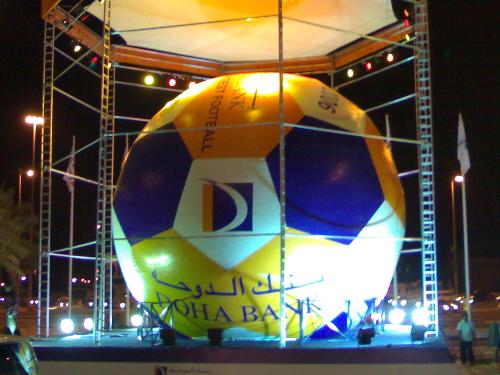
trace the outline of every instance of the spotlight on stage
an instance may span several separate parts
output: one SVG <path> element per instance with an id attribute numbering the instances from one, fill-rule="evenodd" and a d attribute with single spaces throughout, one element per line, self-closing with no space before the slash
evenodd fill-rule
<path id="1" fill-rule="evenodd" d="M 144 83 L 149 86 L 150 85 L 154 84 L 155 80 L 154 76 L 150 74 L 149 74 L 144 77 Z"/>
<path id="2" fill-rule="evenodd" d="M 373 328 L 371 327 L 367 327 L 369 328 L 360 328 L 357 335 L 358 343 L 358 345 L 370 345 L 371 343 L 371 339 L 375 336 L 375 332 Z"/>
<path id="3" fill-rule="evenodd" d="M 207 336 L 209 340 L 210 345 L 213 346 L 220 346 L 222 341 L 223 328 L 209 328 L 207 331 Z"/>
<path id="4" fill-rule="evenodd" d="M 175 78 L 172 78 L 168 79 L 167 83 L 169 87 L 175 87 L 177 84 L 177 80 Z"/>
<path id="5" fill-rule="evenodd" d="M 175 330 L 171 328 L 161 328 L 159 331 L 159 336 L 161 339 L 164 345 L 172 346 L 175 345 Z"/>
<path id="6" fill-rule="evenodd" d="M 411 330 L 411 340 L 412 342 L 419 341 L 423 341 L 425 338 L 425 332 L 427 331 L 427 327 L 423 325 L 419 325 L 413 324 Z"/>
<path id="7" fill-rule="evenodd" d="M 389 316 L 388 316 L 390 324 L 398 325 L 402 324 L 403 321 L 405 317 L 405 314 L 403 310 L 398 308 L 394 308 L 389 312 Z"/>
<path id="8" fill-rule="evenodd" d="M 71 319 L 67 318 L 63 319 L 62 319 L 60 323 L 60 328 L 62 332 L 66 334 L 70 334 L 73 333 L 74 329 L 75 328 L 74 323 Z"/>

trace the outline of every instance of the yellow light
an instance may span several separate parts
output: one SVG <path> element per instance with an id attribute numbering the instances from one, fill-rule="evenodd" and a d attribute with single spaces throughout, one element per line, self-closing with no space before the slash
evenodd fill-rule
<path id="1" fill-rule="evenodd" d="M 386 60 L 389 62 L 393 62 L 394 60 L 394 55 L 392 53 L 388 53 L 386 57 Z"/>
<path id="2" fill-rule="evenodd" d="M 461 175 L 457 175 L 454 177 L 454 181 L 458 183 L 462 183 L 464 181 L 464 177 Z"/>
<path id="3" fill-rule="evenodd" d="M 409 42 L 411 38 L 409 34 L 405 34 L 405 38 L 407 42 L 408 41 Z"/>
<path id="4" fill-rule="evenodd" d="M 246 18 L 247 23 L 248 22 L 250 22 L 254 19 L 250 17 Z"/>
<path id="5" fill-rule="evenodd" d="M 354 76 L 354 70 L 351 68 L 350 67 L 347 71 L 347 75 L 350 79 L 351 78 Z"/>
<path id="6" fill-rule="evenodd" d="M 405 17 L 409 17 L 410 14 L 408 10 L 406 9 L 404 9 L 404 15 Z"/>
<path id="7" fill-rule="evenodd" d="M 151 75 L 149 74 L 144 77 L 144 83 L 147 85 L 151 85 L 155 82 L 155 78 Z"/>
<path id="8" fill-rule="evenodd" d="M 25 117 L 25 122 L 30 125 L 35 126 L 43 124 L 44 120 L 43 118 L 38 116 L 29 115 Z"/>

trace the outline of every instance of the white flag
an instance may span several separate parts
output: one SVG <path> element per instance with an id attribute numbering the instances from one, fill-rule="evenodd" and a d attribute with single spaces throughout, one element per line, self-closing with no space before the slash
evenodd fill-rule
<path id="1" fill-rule="evenodd" d="M 74 177 L 73 177 L 75 173 L 75 143 L 73 139 L 72 151 L 71 149 L 71 155 L 66 172 L 67 173 L 63 178 L 67 185 L 69 192 L 73 192 L 74 190 Z"/>
<path id="2" fill-rule="evenodd" d="M 465 134 L 463 121 L 461 113 L 459 113 L 458 134 L 458 138 L 457 157 L 460 163 L 461 171 L 463 177 L 470 168 L 470 161 Z"/>

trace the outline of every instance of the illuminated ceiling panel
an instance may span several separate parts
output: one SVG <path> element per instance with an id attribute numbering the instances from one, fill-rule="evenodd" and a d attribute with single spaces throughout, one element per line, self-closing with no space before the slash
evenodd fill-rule
<path id="1" fill-rule="evenodd" d="M 278 58 L 278 16 L 277 1 L 215 0 L 172 0 L 168 1 L 148 0 L 112 0 L 111 25 L 126 41 L 131 46 L 226 62 L 274 60 Z M 354 41 L 364 34 L 369 34 L 396 22 L 390 0 L 283 0 L 283 15 L 284 59 L 301 58 L 324 55 Z M 88 10 L 102 20 L 103 5 L 96 0 Z"/>

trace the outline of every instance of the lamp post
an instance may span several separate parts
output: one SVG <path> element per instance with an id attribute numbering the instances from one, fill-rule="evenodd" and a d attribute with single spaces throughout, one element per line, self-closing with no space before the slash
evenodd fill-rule
<path id="1" fill-rule="evenodd" d="M 457 236 L 456 221 L 455 198 L 455 183 L 463 183 L 463 176 L 459 175 L 455 175 L 450 181 L 451 191 L 451 196 L 452 218 L 452 232 L 453 238 L 452 247 L 454 263 L 454 285 L 455 293 L 458 293 L 458 268 L 457 245 Z"/>
<path id="2" fill-rule="evenodd" d="M 18 178 L 18 207 L 21 207 L 22 199 L 22 181 L 23 175 L 24 175 L 29 178 L 33 178 L 34 174 L 34 170 L 32 169 L 22 170 L 24 169 L 19 169 Z"/>
<path id="3" fill-rule="evenodd" d="M 35 170 L 35 164 L 36 142 L 36 130 L 38 125 L 42 125 L 44 123 L 44 119 L 43 118 L 38 116 L 29 115 L 25 117 L 25 122 L 29 125 L 31 125 L 33 129 L 32 148 L 32 159 L 31 168 Z M 34 180 L 32 181 L 31 192 L 31 213 L 35 212 L 34 211 Z"/>
<path id="4" fill-rule="evenodd" d="M 32 169 L 36 170 L 35 166 L 36 158 L 35 159 L 36 151 L 36 136 L 37 126 L 44 124 L 44 119 L 39 116 L 29 115 L 25 117 L 25 123 L 32 126 L 33 131 L 32 142 Z M 30 210 L 31 214 L 34 214 L 34 209 L 35 201 L 34 203 L 35 191 L 35 178 L 32 179 L 31 187 Z M 32 296 L 32 290 L 33 286 L 32 282 L 35 270 L 30 274 L 30 278 L 28 281 L 28 293 L 30 300 Z M 30 231 L 30 240 L 34 240 L 34 235 L 33 231 Z"/>

